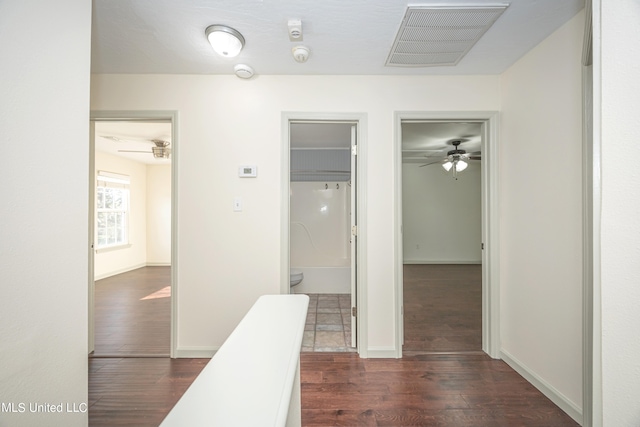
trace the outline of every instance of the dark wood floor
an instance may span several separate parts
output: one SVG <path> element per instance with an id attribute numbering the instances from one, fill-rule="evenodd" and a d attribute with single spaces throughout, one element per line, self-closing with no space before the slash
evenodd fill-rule
<path id="1" fill-rule="evenodd" d="M 502 361 L 492 359 L 485 355 L 426 355 L 405 357 L 401 359 L 360 359 L 357 355 L 336 353 L 324 355 L 319 353 L 304 353 L 301 358 L 302 410 L 303 426 L 382 426 L 527 427 L 578 426 L 575 422 L 529 383 Z"/>
<path id="2" fill-rule="evenodd" d="M 481 354 L 439 354 L 407 355 L 402 359 L 362 359 L 355 353 L 309 353 L 301 353 L 302 420 L 305 427 L 328 426 L 555 427 L 578 425 L 505 363 Z M 209 359 L 120 358 L 89 358 L 89 426 L 157 426 L 204 367 Z M 415 349 L 439 351 L 480 350 L 480 307 L 472 308 L 468 300 L 480 299 L 478 285 L 467 286 L 463 283 L 476 283 L 479 265 L 466 267 L 454 280 L 447 267 L 436 268 L 425 278 L 419 268 L 405 268 L 405 336 Z M 103 308 L 102 319 L 111 318 L 116 324 L 100 327 L 100 337 L 109 338 L 96 346 L 102 353 L 169 351 L 169 309 L 158 308 L 170 298 L 140 299 L 163 288 L 165 283 L 158 283 L 158 276 L 168 276 L 166 269 L 153 267 L 128 273 L 129 281 L 148 281 L 155 284 L 144 290 L 125 285 L 128 281 L 119 281 L 125 288 L 117 291 Z M 126 309 L 128 298 L 151 309 L 133 314 L 118 313 L 117 308 Z M 119 285 L 109 286 L 106 279 L 96 286 L 96 292 L 118 289 Z M 133 344 L 147 339 L 148 335 L 155 335 L 151 343 L 134 349 Z M 430 301 L 423 300 L 424 291 L 431 287 L 439 291 L 428 294 Z M 158 323 L 157 314 L 164 309 L 167 317 Z M 460 346 L 466 336 L 473 345 L 468 347 Z M 135 332 L 126 330 L 133 325 L 141 327 Z M 456 302 L 448 303 L 446 294 Z M 438 333 L 448 338 L 438 340 Z M 436 312 L 446 320 L 438 320 Z M 436 273 L 445 277 L 434 278 Z"/>
<path id="3" fill-rule="evenodd" d="M 537 390 L 503 362 L 480 355 L 426 355 L 405 357 L 401 359 L 362 359 L 355 353 L 301 353 L 302 425 L 306 427 L 345 426 L 532 427 L 573 427 L 578 425 Z M 157 426 L 208 361 L 207 359 L 126 359 L 90 359 L 89 364 L 89 426 Z"/>
<path id="4" fill-rule="evenodd" d="M 158 267 L 145 267 L 96 281 L 94 310 L 95 328 L 95 345 L 94 356 L 164 356 L 169 357 L 170 351 L 170 267 L 156 266 Z"/>
<path id="5" fill-rule="evenodd" d="M 482 351 L 482 265 L 436 265 L 422 264 L 420 265 L 404 265 L 403 271 L 404 301 L 404 352 L 436 352 Z"/>
<path id="6" fill-rule="evenodd" d="M 131 358 L 89 358 L 89 383 L 88 387 L 89 401 L 89 426 L 116 426 L 157 427 L 204 367 L 209 359 Z"/>

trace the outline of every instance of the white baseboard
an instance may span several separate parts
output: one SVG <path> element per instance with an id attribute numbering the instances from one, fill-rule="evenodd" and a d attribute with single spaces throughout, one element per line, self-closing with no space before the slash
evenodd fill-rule
<path id="1" fill-rule="evenodd" d="M 175 358 L 212 358 L 220 347 L 216 347 L 214 346 L 210 347 L 206 346 L 193 346 L 191 347 L 187 346 L 185 347 L 181 347 L 176 349 L 174 355 Z"/>
<path id="2" fill-rule="evenodd" d="M 94 280 L 99 280 L 127 272 L 141 268 L 149 266 L 171 266 L 171 263 L 143 263 L 132 266 L 120 269 L 99 275 L 94 276 Z"/>
<path id="3" fill-rule="evenodd" d="M 403 264 L 482 264 L 482 260 L 416 260 L 406 259 L 408 260 L 403 260 Z"/>
<path id="4" fill-rule="evenodd" d="M 514 357 L 504 350 L 500 351 L 502 360 L 522 376 L 529 382 L 578 423 L 582 426 L 583 414 L 582 409 L 547 382 Z"/>
<path id="5" fill-rule="evenodd" d="M 369 358 L 395 358 L 393 359 L 399 358 L 397 350 L 393 347 L 368 347 L 366 357 Z"/>
<path id="6" fill-rule="evenodd" d="M 147 266 L 147 264 L 145 263 L 141 263 L 136 265 L 120 269 L 106 273 L 101 274 L 94 277 L 94 280 L 99 280 L 120 274 L 124 273 L 141 268 Z"/>

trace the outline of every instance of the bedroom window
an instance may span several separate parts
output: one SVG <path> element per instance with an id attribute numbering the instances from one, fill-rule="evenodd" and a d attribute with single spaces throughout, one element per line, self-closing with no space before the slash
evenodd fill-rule
<path id="1" fill-rule="evenodd" d="M 97 249 L 124 245 L 128 244 L 129 200 L 129 189 L 130 181 L 129 176 L 103 171 L 98 171 L 96 197 L 97 201 L 96 218 L 97 244 Z"/>

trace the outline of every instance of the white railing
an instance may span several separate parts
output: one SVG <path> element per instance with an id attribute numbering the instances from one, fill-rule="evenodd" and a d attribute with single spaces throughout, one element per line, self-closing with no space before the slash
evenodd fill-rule
<path id="1" fill-rule="evenodd" d="M 309 298 L 305 295 L 269 295 L 260 297 L 240 323 L 209 362 L 163 421 L 161 427 L 207 426 L 298 427 L 301 423 L 299 357 L 306 318 Z"/>

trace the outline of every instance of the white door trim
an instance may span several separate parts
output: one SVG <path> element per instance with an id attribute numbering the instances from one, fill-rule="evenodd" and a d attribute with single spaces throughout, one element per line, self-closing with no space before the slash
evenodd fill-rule
<path id="1" fill-rule="evenodd" d="M 178 286 L 178 180 L 179 151 L 178 133 L 178 111 L 146 110 L 134 111 L 90 111 L 90 121 L 111 121 L 118 120 L 129 121 L 149 119 L 154 120 L 171 120 L 172 139 L 171 160 L 171 286 L 171 309 L 170 332 L 170 358 L 176 358 L 177 332 Z M 89 304 L 89 321 L 91 326 L 93 321 L 93 304 Z M 94 282 L 90 279 L 89 288 L 89 295 L 93 295 Z M 90 153 L 94 153 L 95 143 L 91 137 Z M 94 212 L 93 203 L 90 203 L 90 218 L 93 218 Z M 90 337 L 89 342 L 93 343 L 93 330 L 90 330 Z M 89 235 L 89 245 L 93 244 L 93 235 Z M 95 169 L 89 172 L 95 175 Z M 92 159 L 89 166 L 93 165 Z"/>
<path id="2" fill-rule="evenodd" d="M 289 261 L 290 257 L 289 214 L 290 150 L 289 123 L 293 121 L 338 122 L 353 123 L 357 125 L 358 144 L 357 167 L 357 219 L 358 229 L 356 266 L 357 270 L 357 306 L 358 313 L 357 332 L 357 349 L 360 357 L 364 358 L 368 357 L 367 284 L 367 253 L 366 248 L 367 240 L 366 207 L 367 203 L 366 176 L 367 171 L 366 167 L 367 113 L 335 113 L 283 112 L 281 120 L 282 149 L 281 156 L 281 277 L 281 293 L 287 295 L 290 291 L 289 274 L 290 268 Z"/>
<path id="3" fill-rule="evenodd" d="M 482 305 L 483 309 L 482 330 L 483 351 L 493 358 L 500 358 L 500 336 L 499 253 L 499 214 L 498 169 L 498 111 L 467 111 L 439 112 L 401 111 L 395 113 L 395 169 L 394 173 L 395 185 L 394 198 L 395 210 L 394 227 L 395 279 L 394 283 L 396 300 L 396 341 L 397 357 L 402 357 L 402 348 L 404 337 L 403 306 L 403 285 L 402 218 L 402 169 L 401 124 L 403 120 L 415 120 L 439 122 L 454 121 L 465 121 L 483 123 L 482 160 L 482 236 L 484 247 L 482 254 L 483 271 L 482 276 Z"/>

